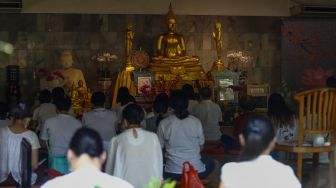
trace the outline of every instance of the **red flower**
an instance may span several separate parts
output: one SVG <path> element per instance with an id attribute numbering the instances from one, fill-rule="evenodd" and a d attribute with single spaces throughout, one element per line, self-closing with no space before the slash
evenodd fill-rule
<path id="1" fill-rule="evenodd" d="M 48 73 L 48 69 L 45 67 L 41 68 L 37 71 L 40 73 Z"/>
<path id="2" fill-rule="evenodd" d="M 58 71 L 54 71 L 52 74 L 63 79 L 64 80 L 65 79 L 62 73 Z"/>
<path id="3" fill-rule="evenodd" d="M 333 75 L 334 70 L 333 69 L 325 70 L 323 68 L 319 67 L 320 68 L 316 68 L 306 69 L 301 77 L 301 81 L 304 85 L 309 86 L 314 86 L 312 87 L 320 86 L 324 86 L 326 83 L 327 78 Z"/>
<path id="4" fill-rule="evenodd" d="M 47 81 L 51 81 L 55 78 L 51 75 L 50 75 L 46 78 Z"/>

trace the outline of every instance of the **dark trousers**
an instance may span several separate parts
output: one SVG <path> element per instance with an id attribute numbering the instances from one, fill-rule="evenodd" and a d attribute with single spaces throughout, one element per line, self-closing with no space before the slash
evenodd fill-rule
<path id="1" fill-rule="evenodd" d="M 215 167 L 215 161 L 213 159 L 203 158 L 200 160 L 204 163 L 205 167 L 205 171 L 198 173 L 198 175 L 200 179 L 204 179 L 210 175 L 213 171 Z M 164 179 L 168 179 L 180 181 L 181 179 L 182 174 L 171 173 L 169 172 L 164 172 L 163 175 Z"/>

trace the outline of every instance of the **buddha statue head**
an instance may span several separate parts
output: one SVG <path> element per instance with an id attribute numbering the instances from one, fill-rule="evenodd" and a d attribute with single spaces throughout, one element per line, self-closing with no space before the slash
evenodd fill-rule
<path id="1" fill-rule="evenodd" d="M 170 3 L 168 14 L 167 12 L 166 21 L 169 33 L 170 32 L 171 32 L 175 33 L 176 31 L 176 16 L 173 11 L 172 9 L 172 5 Z"/>
<path id="2" fill-rule="evenodd" d="M 215 29 L 217 30 L 221 30 L 221 23 L 220 22 L 216 22 L 215 25 Z"/>
<path id="3" fill-rule="evenodd" d="M 70 50 L 66 50 L 64 51 L 63 51 L 60 58 L 60 62 L 63 69 L 68 69 L 72 67 L 73 63 L 73 59 L 72 54 Z"/>

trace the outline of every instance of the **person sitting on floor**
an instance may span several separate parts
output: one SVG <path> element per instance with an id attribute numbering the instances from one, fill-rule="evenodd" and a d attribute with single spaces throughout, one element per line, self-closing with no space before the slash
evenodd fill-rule
<path id="1" fill-rule="evenodd" d="M 220 123 L 222 120 L 222 112 L 219 105 L 215 103 L 211 100 L 211 97 L 212 93 L 209 87 L 202 87 L 200 91 L 201 101 L 196 107 L 195 111 L 195 115 L 202 123 L 205 139 L 207 141 L 219 141 L 221 134 L 219 121 Z"/>
<path id="2" fill-rule="evenodd" d="M 97 131 L 103 139 L 104 149 L 108 149 L 109 147 L 108 146 L 110 141 L 112 137 L 116 135 L 116 128 L 118 123 L 118 119 L 115 111 L 112 111 L 104 108 L 104 106 L 106 98 L 103 92 L 95 92 L 92 96 L 91 100 L 94 109 L 92 111 L 84 113 L 82 119 L 83 125 L 87 127 L 91 128 Z"/>
<path id="3" fill-rule="evenodd" d="M 156 134 L 152 133 L 141 128 L 141 123 L 144 118 L 144 111 L 138 104 L 130 104 L 123 110 L 123 125 L 125 130 L 119 135 L 112 138 L 106 166 L 106 173 L 119 177 L 129 182 L 137 188 L 142 188 L 151 181 L 151 177 L 155 177 L 160 180 L 162 180 L 162 166 L 163 164 L 162 153 L 159 141 Z"/>
<path id="4" fill-rule="evenodd" d="M 57 116 L 47 119 L 41 133 L 40 138 L 45 141 L 49 143 L 49 168 L 55 169 L 62 173 L 68 173 L 68 163 L 66 159 L 66 154 L 71 138 L 77 129 L 81 128 L 82 126 L 81 122 L 76 119 L 68 114 L 71 104 L 70 98 L 61 98 L 56 101 L 57 111 L 58 112 Z"/>
<path id="5" fill-rule="evenodd" d="M 188 100 L 181 90 L 177 90 L 172 92 L 169 100 L 171 107 L 175 112 L 161 121 L 158 128 L 157 134 L 161 144 L 161 147 L 165 149 L 165 156 L 166 162 L 164 172 L 164 179 L 170 178 L 174 180 L 181 180 L 182 166 L 185 161 L 189 161 L 195 168 L 198 172 L 201 179 L 206 178 L 214 169 L 215 164 L 213 160 L 201 160 L 201 157 L 200 153 L 203 147 L 204 139 L 203 131 L 201 122 L 195 117 L 189 114 L 187 109 L 188 105 Z"/>
<path id="6" fill-rule="evenodd" d="M 40 92 L 39 99 L 40 105 L 34 110 L 32 119 L 34 122 L 36 129 L 36 131 L 40 132 L 43 128 L 42 128 L 45 122 L 48 118 L 55 117 L 57 114 L 56 106 L 52 103 L 51 104 L 52 99 L 51 92 L 48 90 L 43 90 Z"/>
<path id="7" fill-rule="evenodd" d="M 273 149 L 276 143 L 276 139 L 273 127 L 268 119 L 259 115 L 255 115 L 248 120 L 246 125 L 243 128 L 242 134 L 239 135 L 239 139 L 243 148 L 239 158 L 239 162 L 231 162 L 224 165 L 221 170 L 221 182 L 219 188 L 228 188 L 232 187 L 237 188 L 244 188 L 248 187 L 259 188 L 301 188 L 301 185 L 293 171 L 290 167 L 274 160 L 270 155 L 270 153 Z"/>
<path id="8" fill-rule="evenodd" d="M 247 121 L 251 116 L 256 115 L 256 113 L 252 111 L 255 109 L 255 102 L 251 96 L 244 96 L 239 99 L 239 105 L 243 112 L 237 117 L 233 120 L 233 137 L 235 141 L 235 145 L 238 146 L 240 145 L 239 140 L 239 136 L 242 132 L 244 126 L 246 125 Z"/>
<path id="9" fill-rule="evenodd" d="M 37 135 L 31 131 L 26 128 L 30 120 L 29 114 L 23 107 L 19 106 L 14 106 L 10 111 L 10 116 L 13 123 L 9 126 L 1 126 L 0 129 L 0 186 L 2 182 L 11 182 L 13 179 L 16 183 L 14 184 L 21 184 L 21 147 L 21 142 L 24 137 L 31 145 L 32 151 L 31 165 L 32 163 L 32 170 L 37 169 L 38 165 L 38 150 L 40 146 Z M 34 184 L 36 180 L 37 176 L 34 172 L 32 175 L 31 183 Z"/>
<path id="10" fill-rule="evenodd" d="M 195 91 L 194 93 L 194 88 L 189 84 L 185 84 L 184 86 L 183 84 L 182 90 L 185 95 L 188 99 L 188 112 L 192 115 L 196 114 L 195 113 L 195 111 L 194 113 L 196 106 L 200 103 L 196 100 Z"/>
<path id="11" fill-rule="evenodd" d="M 167 94 L 165 93 L 160 93 L 155 99 L 153 103 L 153 112 L 154 110 L 152 117 L 147 118 L 146 121 L 146 130 L 156 133 L 157 132 L 157 128 L 161 120 L 168 116 L 169 115 L 168 111 L 169 103 L 169 98 Z"/>
<path id="12" fill-rule="evenodd" d="M 279 144 L 290 143 L 294 141 L 297 141 L 298 127 L 298 119 L 294 112 L 288 107 L 284 99 L 280 94 L 274 93 L 270 95 L 268 102 L 268 116 L 274 127 L 276 133 L 277 143 Z"/>
<path id="13" fill-rule="evenodd" d="M 85 188 L 109 188 L 113 187 L 124 188 L 133 188 L 133 186 L 127 182 L 119 178 L 111 176 L 107 174 L 101 172 L 100 170 L 106 158 L 106 153 L 103 148 L 102 140 L 98 132 L 92 129 L 88 128 L 82 128 L 77 130 L 70 141 L 69 148 L 67 152 L 67 158 L 70 162 L 72 170 L 70 174 L 58 177 L 47 182 L 41 188 L 68 188 L 72 187 Z"/>

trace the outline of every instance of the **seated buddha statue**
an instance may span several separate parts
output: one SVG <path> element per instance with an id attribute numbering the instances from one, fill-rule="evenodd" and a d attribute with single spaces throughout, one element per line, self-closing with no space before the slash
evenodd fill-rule
<path id="1" fill-rule="evenodd" d="M 165 80 L 167 75 L 168 74 L 179 75 L 183 75 L 188 76 L 187 80 L 194 80 L 193 78 L 198 74 L 204 74 L 203 69 L 199 61 L 199 57 L 195 56 L 186 56 L 186 47 L 184 37 L 176 32 L 176 17 L 173 12 L 171 4 L 170 4 L 168 13 L 166 17 L 166 22 L 168 30 L 166 33 L 159 36 L 157 41 L 156 48 L 157 56 L 152 58 L 153 63 L 149 66 L 151 71 L 155 72 L 155 77 L 159 78 L 162 74 L 166 73 Z M 185 74 L 188 72 L 189 76 Z M 195 72 L 194 76 L 191 75 Z"/>

